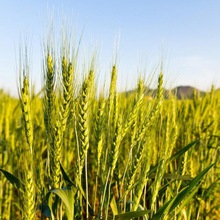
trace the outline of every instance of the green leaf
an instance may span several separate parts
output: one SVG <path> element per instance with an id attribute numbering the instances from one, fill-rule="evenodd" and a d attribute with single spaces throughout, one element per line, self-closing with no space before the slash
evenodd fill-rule
<path id="1" fill-rule="evenodd" d="M 179 207 L 178 207 L 176 211 L 175 209 L 175 214 L 178 214 L 183 208 L 183 207 L 189 203 L 197 192 L 200 187 L 200 184 L 198 184 L 191 192 L 181 203 Z"/>
<path id="2" fill-rule="evenodd" d="M 184 188 L 185 189 L 181 191 L 176 198 L 172 206 L 171 205 L 170 213 L 175 207 L 176 209 L 176 206 L 180 204 L 180 203 L 185 197 L 189 196 L 194 187 L 196 187 L 200 182 L 204 176 L 211 168 L 211 166 L 212 168 L 215 164 L 216 163 L 212 164 L 206 168 L 195 177 L 189 184 L 189 185 Z"/>
<path id="3" fill-rule="evenodd" d="M 175 199 L 172 199 L 170 200 L 161 207 L 156 214 L 154 214 L 151 220 L 160 220 L 161 218 L 165 213 L 166 212 L 170 211 L 169 210 L 171 205 L 173 204 L 174 200 Z"/>
<path id="4" fill-rule="evenodd" d="M 59 189 L 55 189 L 51 190 L 48 194 L 49 194 L 49 201 L 53 192 L 53 194 L 55 194 L 60 197 L 61 201 L 62 200 L 66 207 L 66 215 L 68 220 L 73 220 L 74 218 L 74 198 L 77 191 L 77 188 L 73 186 L 71 187 Z"/>
<path id="5" fill-rule="evenodd" d="M 69 177 L 65 171 L 61 164 L 60 163 L 60 167 L 62 175 L 65 181 L 68 185 L 69 186 L 76 186 L 74 184 Z"/>
<path id="6" fill-rule="evenodd" d="M 60 163 L 61 172 L 65 181 L 66 182 L 68 186 L 72 186 L 76 187 L 72 180 L 69 177 L 65 171 L 61 164 Z M 86 198 L 85 193 L 80 183 L 76 178 L 75 181 L 77 185 L 77 189 L 79 189 L 79 191 L 80 191 L 82 195 L 84 200 L 86 201 Z M 89 207 L 89 211 L 90 215 L 94 216 L 94 212 L 90 204 L 91 203 L 88 203 Z"/>
<path id="7" fill-rule="evenodd" d="M 201 139 L 197 139 L 199 140 L 196 140 L 190 143 L 184 147 L 182 148 L 168 159 L 168 163 L 173 161 L 173 160 L 177 159 L 181 156 L 192 147 L 196 144 L 200 142 Z"/>
<path id="8" fill-rule="evenodd" d="M 187 186 L 183 188 L 179 194 L 178 194 L 159 209 L 157 213 L 153 216 L 152 220 L 158 220 L 164 215 L 166 215 L 172 212 L 181 202 L 185 205 L 190 201 L 189 198 L 192 197 L 192 194 L 195 194 L 199 187 L 198 186 L 200 183 L 205 174 L 215 165 L 215 164 L 216 163 L 212 164 L 206 168 L 195 177 Z M 181 211 L 179 208 L 178 211 Z"/>
<path id="9" fill-rule="evenodd" d="M 115 220 L 128 220 L 134 218 L 140 217 L 145 215 L 151 212 L 152 211 L 146 210 L 140 210 L 136 211 L 133 211 L 120 214 L 115 216 Z"/>
<path id="10" fill-rule="evenodd" d="M 168 157 L 167 163 L 169 163 L 176 159 L 177 159 L 190 149 L 192 147 L 196 144 L 200 142 L 199 141 L 202 139 L 197 139 L 199 140 L 196 140 L 190 143 L 184 147 L 182 148 L 174 154 L 169 158 Z M 152 166 L 148 174 L 149 174 L 150 178 L 154 172 L 156 172 L 158 165 L 154 165 L 156 166 Z"/>
<path id="11" fill-rule="evenodd" d="M 0 170 L 11 184 L 15 186 L 17 189 L 22 190 L 24 189 L 24 183 L 19 179 L 15 176 L 9 172 L 3 169 L 0 169 Z"/>

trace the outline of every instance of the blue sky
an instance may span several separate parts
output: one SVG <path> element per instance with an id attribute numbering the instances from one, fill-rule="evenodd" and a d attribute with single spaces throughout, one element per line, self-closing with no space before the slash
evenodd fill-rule
<path id="1" fill-rule="evenodd" d="M 52 15 L 55 28 L 59 31 L 62 25 L 62 20 L 66 18 L 73 27 L 73 32 L 78 38 L 83 31 L 81 50 L 85 57 L 91 57 L 92 51 L 97 50 L 97 70 L 100 82 L 109 77 L 110 67 L 112 63 L 116 39 L 120 37 L 118 51 L 118 89 L 130 88 L 134 87 L 140 74 L 146 77 L 163 61 L 165 78 L 167 87 L 174 87 L 180 85 L 190 85 L 205 90 L 209 89 L 213 82 L 216 87 L 220 87 L 220 0 L 186 0 L 182 1 L 170 0 L 132 0 L 112 0 L 106 1 L 96 0 L 92 1 L 86 0 L 54 0 L 41 0 L 35 1 L 23 0 L 15 1 L 10 0 L 1 2 L 0 13 L 0 86 L 9 91 L 13 94 L 17 92 L 16 88 L 18 71 L 19 47 L 22 41 L 26 41 L 30 49 L 31 79 L 40 89 L 42 76 L 42 44 L 46 38 L 47 26 Z"/>

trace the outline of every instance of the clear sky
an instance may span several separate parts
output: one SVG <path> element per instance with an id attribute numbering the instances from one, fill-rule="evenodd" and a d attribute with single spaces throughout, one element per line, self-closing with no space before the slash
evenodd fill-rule
<path id="1" fill-rule="evenodd" d="M 19 59 L 19 47 L 22 41 L 26 40 L 30 49 L 31 69 L 31 76 L 32 82 L 36 83 L 38 88 L 41 86 L 42 72 L 42 43 L 46 37 L 47 29 L 51 15 L 53 15 L 53 23 L 58 32 L 60 30 L 63 18 L 68 19 L 73 28 L 74 34 L 79 37 L 83 31 L 81 49 L 88 57 L 95 48 L 98 52 L 98 70 L 101 81 L 104 76 L 109 77 L 110 67 L 113 61 L 113 55 L 116 39 L 120 37 L 119 46 L 117 50 L 119 74 L 118 79 L 118 85 L 120 88 L 133 87 L 140 73 L 147 77 L 163 59 L 165 77 L 168 81 L 167 86 L 190 85 L 205 90 L 209 89 L 212 84 L 220 88 L 220 0 L 214 0 L 110 0 L 106 1 L 96 0 L 24 0 L 8 0 L 1 2 L 0 13 L 0 86 L 12 93 L 17 93 L 16 86 L 17 82 L 18 68 L 15 66 Z"/>

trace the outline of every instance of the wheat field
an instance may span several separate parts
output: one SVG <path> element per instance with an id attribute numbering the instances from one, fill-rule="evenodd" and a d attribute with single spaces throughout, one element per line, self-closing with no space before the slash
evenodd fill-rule
<path id="1" fill-rule="evenodd" d="M 117 86 L 118 67 L 115 63 L 109 71 L 110 84 L 107 92 L 97 90 L 96 73 L 93 63 L 82 73 L 83 77 L 79 81 L 76 54 L 71 53 L 71 48 L 63 49 L 60 54 L 55 53 L 52 47 L 45 47 L 43 67 L 43 84 L 41 93 L 35 92 L 31 83 L 31 75 L 28 62 L 25 58 L 19 67 L 19 98 L 13 98 L 1 89 L 0 94 L 0 219 L 5 220 L 23 219 L 27 220 L 38 219 L 76 220 L 87 219 L 149 219 L 154 220 L 161 219 L 192 220 L 207 219 L 220 219 L 219 151 L 220 141 L 220 94 L 213 86 L 211 91 L 201 96 L 195 92 L 192 99 L 178 100 L 174 94 L 164 92 L 163 71 L 158 70 L 157 79 L 157 94 L 151 94 L 151 99 L 147 98 L 147 86 L 145 81 L 140 77 L 135 90 L 131 93 L 123 93 L 118 91 Z"/>

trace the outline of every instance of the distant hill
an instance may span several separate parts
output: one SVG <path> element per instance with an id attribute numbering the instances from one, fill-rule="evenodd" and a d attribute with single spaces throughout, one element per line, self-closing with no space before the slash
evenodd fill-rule
<path id="1" fill-rule="evenodd" d="M 192 99 L 194 91 L 195 91 L 201 95 L 199 96 L 203 96 L 206 93 L 203 91 L 201 91 L 193 87 L 189 86 L 179 86 L 175 88 L 170 91 L 175 95 L 176 95 L 177 99 Z M 147 87 L 145 89 L 145 96 L 153 97 L 157 96 L 156 95 L 157 90 L 155 89 L 151 89 Z M 124 93 L 126 96 L 131 95 L 137 90 L 131 90 Z M 169 93 L 169 90 L 164 89 L 164 94 L 165 98 Z"/>
<path id="2" fill-rule="evenodd" d="M 178 99 L 192 99 L 193 97 L 193 95 L 194 91 L 195 91 L 201 95 L 199 96 L 203 96 L 206 93 L 204 92 L 199 90 L 193 87 L 189 86 L 179 86 L 177 87 L 172 90 L 176 95 Z"/>

